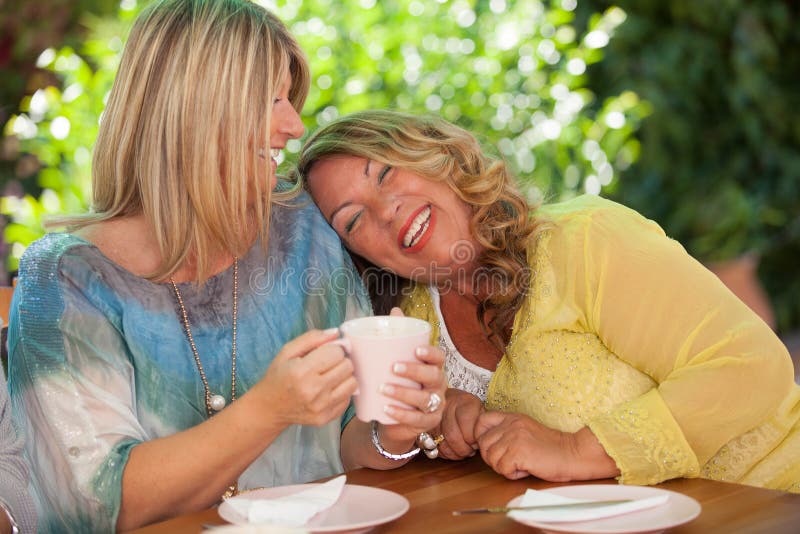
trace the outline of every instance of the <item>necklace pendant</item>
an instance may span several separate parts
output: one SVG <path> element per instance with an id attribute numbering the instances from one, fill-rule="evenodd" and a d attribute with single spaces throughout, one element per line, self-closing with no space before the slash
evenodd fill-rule
<path id="1" fill-rule="evenodd" d="M 225 398 L 221 395 L 212 395 L 210 399 L 210 405 L 212 409 L 216 412 L 221 411 L 225 407 L 226 403 Z"/>

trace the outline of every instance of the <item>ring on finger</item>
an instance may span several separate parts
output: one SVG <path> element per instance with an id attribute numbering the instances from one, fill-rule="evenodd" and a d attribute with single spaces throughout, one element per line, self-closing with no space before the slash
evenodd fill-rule
<path id="1" fill-rule="evenodd" d="M 436 449 L 438 445 L 434 439 L 428 432 L 423 432 L 418 435 L 417 442 L 419 446 L 425 450 L 431 450 Z"/>
<path id="2" fill-rule="evenodd" d="M 441 434 L 434 438 L 428 432 L 423 432 L 418 435 L 417 442 L 421 448 L 430 450 L 436 448 L 439 444 L 445 440 L 445 437 Z"/>
<path id="3" fill-rule="evenodd" d="M 439 452 L 438 448 L 434 448 L 434 449 L 427 450 L 429 449 L 424 449 L 423 451 L 427 458 L 431 459 L 435 459 L 439 456 Z"/>
<path id="4" fill-rule="evenodd" d="M 443 435 L 439 435 L 435 438 L 426 432 L 423 432 L 418 435 L 417 442 L 420 447 L 429 459 L 434 459 L 439 456 L 438 445 L 440 443 L 445 439 Z"/>
<path id="5" fill-rule="evenodd" d="M 432 392 L 429 397 L 428 402 L 425 409 L 426 413 L 432 413 L 436 411 L 440 407 L 442 403 L 442 399 L 436 392 Z"/>

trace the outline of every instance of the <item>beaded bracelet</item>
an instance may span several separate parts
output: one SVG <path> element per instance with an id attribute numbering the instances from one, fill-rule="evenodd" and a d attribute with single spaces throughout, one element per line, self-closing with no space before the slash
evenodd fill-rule
<path id="1" fill-rule="evenodd" d="M 415 456 L 420 453 L 421 449 L 418 447 L 413 449 L 408 452 L 401 454 L 394 454 L 387 451 L 381 445 L 378 434 L 378 422 L 373 420 L 371 423 L 371 440 L 377 452 L 382 456 L 388 459 L 395 460 L 395 461 L 404 460 Z"/>

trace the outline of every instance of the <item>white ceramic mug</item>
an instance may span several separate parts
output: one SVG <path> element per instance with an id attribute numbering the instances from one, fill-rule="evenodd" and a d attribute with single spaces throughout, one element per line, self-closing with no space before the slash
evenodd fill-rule
<path id="1" fill-rule="evenodd" d="M 344 322 L 340 327 L 342 338 L 332 342 L 343 347 L 353 363 L 355 376 L 358 384 L 358 390 L 354 397 L 356 415 L 360 420 L 368 422 L 374 420 L 384 424 L 394 424 L 398 422 L 383 410 L 387 404 L 403 405 L 396 400 L 387 397 L 380 392 L 381 385 L 390 384 L 420 389 L 421 385 L 414 381 L 401 377 L 393 373 L 393 365 L 397 362 L 418 362 L 415 352 L 418 347 L 430 344 L 431 324 L 419 319 L 401 316 L 374 316 L 355 319 Z"/>

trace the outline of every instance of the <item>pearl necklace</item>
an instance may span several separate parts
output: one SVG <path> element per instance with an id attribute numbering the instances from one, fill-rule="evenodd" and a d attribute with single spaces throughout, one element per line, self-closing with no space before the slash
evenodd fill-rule
<path id="1" fill-rule="evenodd" d="M 204 389 L 205 404 L 207 415 L 210 417 L 222 410 L 226 404 L 226 399 L 220 394 L 211 394 L 208 382 L 196 347 L 182 296 L 174 279 L 169 278 L 180 308 L 183 326 L 192 351 L 196 366 L 199 372 Z M 237 347 L 236 343 L 237 333 L 238 301 L 238 257 L 234 257 L 233 270 L 233 309 L 232 332 L 231 367 L 231 404 L 236 400 L 236 365 Z M 235 482 L 230 485 L 222 496 L 223 500 L 238 494 L 238 486 Z"/>
<path id="2" fill-rule="evenodd" d="M 226 404 L 226 399 L 220 394 L 211 394 L 208 382 L 196 347 L 182 296 L 174 279 L 170 278 L 170 282 L 172 286 L 181 311 L 181 317 L 186 336 L 189 342 L 198 371 L 204 388 L 206 410 L 209 417 L 222 410 Z M 236 346 L 238 305 L 238 258 L 234 258 L 233 269 L 233 307 L 231 360 L 232 364 L 231 379 L 231 402 L 236 401 L 236 362 L 237 350 Z"/>

